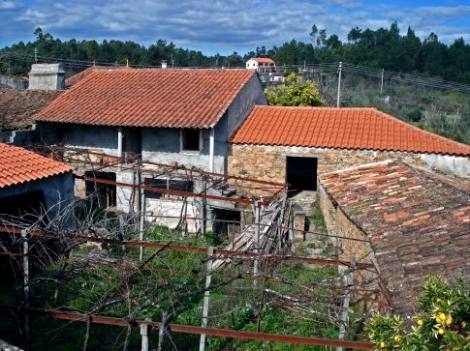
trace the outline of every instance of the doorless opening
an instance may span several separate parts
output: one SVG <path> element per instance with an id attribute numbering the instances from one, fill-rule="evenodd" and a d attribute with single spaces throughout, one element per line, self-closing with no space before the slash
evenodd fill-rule
<path id="1" fill-rule="evenodd" d="M 288 156 L 286 160 L 286 181 L 288 185 L 289 195 L 292 196 L 304 190 L 315 191 L 317 190 L 317 165 L 318 161 L 317 158 L 311 157 L 302 157 Z"/>
<path id="2" fill-rule="evenodd" d="M 88 196 L 94 194 L 96 197 L 98 207 L 102 209 L 116 206 L 116 185 L 111 185 L 94 182 L 93 180 L 86 180 L 86 195 Z M 116 180 L 116 174 L 113 172 L 99 172 L 87 171 L 84 176 L 91 178 L 95 178 L 113 181 L 114 183 Z"/>

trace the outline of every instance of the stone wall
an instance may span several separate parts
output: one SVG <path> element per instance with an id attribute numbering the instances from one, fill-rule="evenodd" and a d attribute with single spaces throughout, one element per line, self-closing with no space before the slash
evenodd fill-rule
<path id="1" fill-rule="evenodd" d="M 335 235 L 348 238 L 357 239 L 358 241 L 343 239 L 334 239 L 335 245 L 339 259 L 345 260 L 349 261 L 353 259 L 358 262 L 361 261 L 368 261 L 372 257 L 373 253 L 368 242 L 360 241 L 359 240 L 366 240 L 367 238 L 365 234 L 356 226 L 350 221 L 340 208 L 334 205 L 331 200 L 320 185 L 319 190 L 320 208 L 324 217 L 328 232 Z"/>
<path id="2" fill-rule="evenodd" d="M 302 155 L 318 158 L 318 174 L 321 174 L 350 167 L 356 165 L 375 162 L 393 158 L 399 158 L 410 163 L 421 166 L 425 165 L 418 154 L 411 154 L 392 152 L 386 152 L 362 150 L 347 150 L 331 149 L 296 147 L 274 146 L 242 145 L 232 145 L 228 161 L 228 173 L 232 175 L 246 176 L 258 179 L 276 182 L 285 182 L 286 174 L 286 156 Z"/>
<path id="3" fill-rule="evenodd" d="M 338 236 L 357 240 L 353 240 L 337 238 L 331 238 L 334 244 L 338 259 L 348 261 L 373 263 L 377 267 L 374 251 L 369 243 L 362 240 L 367 240 L 365 233 L 352 222 L 349 219 L 342 210 L 333 203 L 321 186 L 318 189 L 321 210 L 324 217 L 328 233 Z M 379 309 L 378 301 L 382 304 L 386 302 L 383 296 L 379 294 L 374 294 L 368 298 L 363 299 L 362 295 L 354 292 L 353 297 L 353 304 L 360 303 L 360 308 L 368 312 Z M 378 286 L 375 280 L 377 274 L 364 270 L 357 270 L 353 272 L 353 283 L 359 286 L 378 289 Z M 339 267 L 339 271 L 345 272 L 345 268 Z"/>

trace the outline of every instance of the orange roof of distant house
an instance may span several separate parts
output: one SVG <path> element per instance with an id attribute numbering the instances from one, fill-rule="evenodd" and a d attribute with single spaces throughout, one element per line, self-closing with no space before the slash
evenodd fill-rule
<path id="1" fill-rule="evenodd" d="M 374 108 L 344 108 L 256 106 L 249 116 L 231 138 L 231 143 L 240 144 L 273 145 L 348 149 L 362 149 L 419 153 L 445 154 L 449 155 L 470 156 L 470 146 L 456 142 L 413 126 Z"/>
<path id="2" fill-rule="evenodd" d="M 71 88 L 38 114 L 34 118 L 39 121 L 115 126 L 191 128 L 211 128 L 219 121 L 235 98 L 250 79 L 257 77 L 255 72 L 243 69 L 141 69 L 123 68 L 121 69 L 105 69 L 93 70 Z"/>
<path id="3" fill-rule="evenodd" d="M 0 189 L 7 187 L 41 179 L 73 171 L 72 168 L 66 164 L 53 160 L 22 148 L 1 143 L 0 144 Z"/>
<path id="4" fill-rule="evenodd" d="M 259 63 L 274 63 L 274 61 L 270 58 L 254 57 L 255 58 L 251 58 Z"/>

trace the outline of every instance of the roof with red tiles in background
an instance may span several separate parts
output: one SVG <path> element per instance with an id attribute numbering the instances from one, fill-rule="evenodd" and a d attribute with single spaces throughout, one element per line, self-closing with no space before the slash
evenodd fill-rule
<path id="1" fill-rule="evenodd" d="M 214 126 L 224 114 L 240 91 L 252 78 L 256 78 L 256 73 L 250 70 L 240 69 L 141 69 L 123 68 L 121 69 L 105 69 L 93 70 L 66 92 L 35 116 L 35 120 L 54 122 L 112 126 L 191 128 L 209 128 Z"/>
<path id="2" fill-rule="evenodd" d="M 385 161 L 320 175 L 320 184 L 334 204 L 339 206 L 353 224 L 361 230 L 369 239 L 383 279 L 390 292 L 395 310 L 400 313 L 412 311 L 422 284 L 429 273 L 433 272 L 441 274 L 451 280 L 463 275 L 470 280 L 470 193 L 467 185 L 422 169 L 413 167 L 401 161 Z"/>
<path id="3" fill-rule="evenodd" d="M 456 142 L 432 133 L 420 129 L 374 108 L 345 108 L 256 106 L 248 117 L 230 139 L 232 143 L 239 144 L 274 145 L 328 148 L 351 149 L 367 149 L 371 150 L 442 154 L 464 156 L 470 156 L 470 146 Z"/>
<path id="4" fill-rule="evenodd" d="M 33 90 L 1 89 L 0 90 L 0 131 L 5 130 L 9 130 L 29 128 L 33 125 L 33 116 L 62 93 L 58 91 Z"/>
<path id="5" fill-rule="evenodd" d="M 274 63 L 274 61 L 270 58 L 254 57 L 255 58 L 251 58 L 255 61 L 259 63 Z"/>
<path id="6" fill-rule="evenodd" d="M 0 143 L 0 189 L 42 179 L 45 178 L 66 173 L 71 172 L 72 168 L 66 164 L 42 156 L 22 148 L 2 143 Z"/>

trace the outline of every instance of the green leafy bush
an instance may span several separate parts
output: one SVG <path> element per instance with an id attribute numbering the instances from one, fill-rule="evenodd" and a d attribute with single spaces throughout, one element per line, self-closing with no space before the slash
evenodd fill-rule
<path id="1" fill-rule="evenodd" d="M 266 98 L 270 105 L 291 106 L 322 106 L 323 104 L 321 96 L 317 86 L 315 82 L 311 80 L 305 80 L 293 73 L 291 73 L 286 78 L 285 83 L 265 89 Z"/>
<path id="2" fill-rule="evenodd" d="M 470 351 L 470 285 L 461 278 L 454 286 L 449 285 L 443 278 L 431 274 L 424 285 L 419 300 L 419 312 L 408 322 L 397 316 L 385 316 L 377 314 L 370 319 L 366 327 L 370 340 L 376 344 L 376 350 L 391 350 L 414 351 L 422 350 L 433 351 L 441 350 L 450 351 Z"/>

